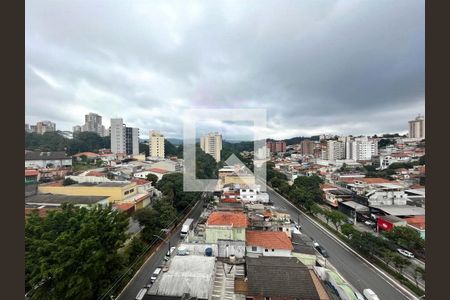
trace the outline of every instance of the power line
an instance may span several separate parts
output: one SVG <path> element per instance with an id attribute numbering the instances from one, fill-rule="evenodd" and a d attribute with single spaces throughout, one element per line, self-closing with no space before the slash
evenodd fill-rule
<path id="1" fill-rule="evenodd" d="M 141 253 L 133 262 L 129 268 L 117 279 L 111 287 L 99 300 L 103 300 L 123 279 L 128 273 L 142 257 L 158 240 L 158 238 L 156 238 L 152 240 L 152 241 Z M 175 223 L 180 216 L 184 216 L 185 211 L 193 205 L 197 201 L 192 201 L 185 209 L 179 213 L 178 214 L 167 226 L 168 227 Z M 162 229 L 159 231 L 161 232 L 164 230 Z"/>

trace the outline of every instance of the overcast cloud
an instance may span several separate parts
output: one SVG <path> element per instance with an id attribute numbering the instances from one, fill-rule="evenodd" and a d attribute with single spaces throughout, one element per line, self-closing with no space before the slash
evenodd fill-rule
<path id="1" fill-rule="evenodd" d="M 407 121 L 424 112 L 424 1 L 408 0 L 272 1 L 46 1 L 26 1 L 26 123 L 44 120 L 56 121 L 57 129 L 68 130 L 84 122 L 84 114 L 94 112 L 103 116 L 105 125 L 109 126 L 111 117 L 123 117 L 127 125 L 140 128 L 142 137 L 147 137 L 149 130 L 156 129 L 171 137 L 182 137 L 182 113 L 185 108 L 268 108 L 268 137 L 279 138 L 326 133 L 351 134 L 369 134 L 391 132 L 407 132 Z M 222 129 L 225 137 L 236 139 L 247 137 L 245 126 L 226 123 Z"/>

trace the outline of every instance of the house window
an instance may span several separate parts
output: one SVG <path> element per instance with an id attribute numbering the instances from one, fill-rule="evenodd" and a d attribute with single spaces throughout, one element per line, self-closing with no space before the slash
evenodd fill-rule
<path id="1" fill-rule="evenodd" d="M 256 246 L 252 246 L 252 251 L 257 251 L 257 247 Z"/>
<path id="2" fill-rule="evenodd" d="M 265 249 L 265 252 L 268 252 L 268 249 Z"/>
<path id="3" fill-rule="evenodd" d="M 274 249 L 272 249 L 272 252 L 274 252 Z"/>
<path id="4" fill-rule="evenodd" d="M 264 300 L 271 300 L 271 297 L 264 297 Z"/>

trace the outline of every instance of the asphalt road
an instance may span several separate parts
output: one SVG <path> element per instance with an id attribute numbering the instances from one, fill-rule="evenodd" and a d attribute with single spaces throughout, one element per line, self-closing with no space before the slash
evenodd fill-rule
<path id="1" fill-rule="evenodd" d="M 116 300 L 134 300 L 139 291 L 146 285 L 150 282 L 150 278 L 155 269 L 162 263 L 164 262 L 164 257 L 171 246 L 175 246 L 180 240 L 180 236 L 181 226 L 174 232 L 170 238 L 170 247 L 168 243 L 164 244 L 143 264 L 141 268 L 131 280 Z M 203 200 L 200 200 L 196 207 L 192 210 L 188 216 L 189 217 L 197 220 L 201 214 L 203 210 Z"/>
<path id="2" fill-rule="evenodd" d="M 372 267 L 356 255 L 335 240 L 326 233 L 317 225 L 311 221 L 302 213 L 297 209 L 293 207 L 283 198 L 268 187 L 267 189 L 270 199 L 276 207 L 281 207 L 287 209 L 293 220 L 297 220 L 300 212 L 300 224 L 302 228 L 302 232 L 311 237 L 326 249 L 330 256 L 327 260 L 332 264 L 347 281 L 362 293 L 362 289 L 370 288 L 378 295 L 381 300 L 417 299 L 416 297 L 404 291 L 397 287 Z"/>

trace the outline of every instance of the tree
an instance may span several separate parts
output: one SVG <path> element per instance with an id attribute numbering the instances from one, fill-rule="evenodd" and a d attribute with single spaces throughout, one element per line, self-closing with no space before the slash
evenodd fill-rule
<path id="1" fill-rule="evenodd" d="M 394 255 L 395 253 L 389 250 L 385 250 L 384 252 L 383 250 L 383 258 L 387 265 L 389 266 L 389 264 L 393 261 L 394 257 Z"/>
<path id="2" fill-rule="evenodd" d="M 421 165 L 425 165 L 426 164 L 425 161 L 425 155 L 424 155 L 420 157 L 419 160 L 419 164 Z"/>
<path id="3" fill-rule="evenodd" d="M 164 198 L 154 203 L 152 207 L 147 207 L 136 211 L 133 218 L 138 221 L 140 226 L 144 228 L 141 231 L 143 239 L 148 242 L 152 241 L 154 239 L 154 235 L 160 235 L 162 229 L 166 229 L 172 225 L 175 225 L 177 214 L 176 210 L 170 203 L 167 199 Z"/>
<path id="4" fill-rule="evenodd" d="M 340 225 L 346 221 L 348 217 L 339 211 L 332 210 L 331 213 L 330 218 L 332 222 L 336 228 L 336 230 L 339 230 Z"/>
<path id="5" fill-rule="evenodd" d="M 395 268 L 401 273 L 399 274 L 403 274 L 403 269 L 407 266 L 411 264 L 411 262 L 407 259 L 401 256 L 400 254 L 394 253 L 393 261 Z"/>
<path id="6" fill-rule="evenodd" d="M 149 153 L 149 145 L 144 143 L 139 143 L 139 153 L 144 153 L 147 158 L 150 154 Z"/>
<path id="7" fill-rule="evenodd" d="M 133 237 L 126 250 L 126 254 L 128 263 L 129 264 L 133 263 L 136 258 L 147 250 L 147 244 L 137 237 Z"/>
<path id="8" fill-rule="evenodd" d="M 53 211 L 43 218 L 34 212 L 27 220 L 25 226 L 25 261 L 26 287 L 29 292 L 30 299 L 97 299 L 103 295 L 109 287 L 121 274 L 125 265 L 124 256 L 117 251 L 123 246 L 126 239 L 126 230 L 128 226 L 128 219 L 124 214 L 109 207 L 96 206 L 89 208 L 78 208 L 71 205 L 63 204 L 60 211 Z"/>
<path id="9" fill-rule="evenodd" d="M 63 182 L 63 186 L 66 186 L 78 183 L 78 182 L 74 180 L 69 177 L 68 177 L 66 178 L 65 178 Z"/>
<path id="10" fill-rule="evenodd" d="M 328 225 L 330 220 L 332 220 L 332 211 L 328 209 L 324 209 L 326 210 L 323 210 L 323 216 L 325 217 L 327 225 Z"/>
<path id="11" fill-rule="evenodd" d="M 414 268 L 413 276 L 417 287 L 418 287 L 418 280 L 419 276 L 422 280 L 425 280 L 425 269 L 419 266 L 415 267 L 417 268 Z"/>
<path id="12" fill-rule="evenodd" d="M 162 192 L 169 202 L 171 202 L 178 212 L 182 211 L 191 203 L 200 199 L 202 193 L 196 192 L 187 192 L 183 191 L 183 173 L 170 173 L 164 175 L 161 180 L 156 183 L 156 188 Z"/>
<path id="13" fill-rule="evenodd" d="M 310 211 L 313 216 L 315 216 L 322 213 L 323 211 L 321 207 L 315 203 L 313 203 L 310 208 Z"/>
<path id="14" fill-rule="evenodd" d="M 421 238 L 419 233 L 414 229 L 409 227 L 403 226 L 396 226 L 390 231 L 384 232 L 384 235 L 387 239 L 392 241 L 400 246 L 412 251 L 424 252 L 425 244 L 423 239 Z"/>
<path id="15" fill-rule="evenodd" d="M 156 184 L 158 180 L 158 176 L 154 174 L 150 173 L 146 175 L 146 179 L 149 181 L 151 181 L 154 186 Z"/>
<path id="16" fill-rule="evenodd" d="M 341 230 L 342 234 L 343 234 L 349 238 L 351 238 L 356 231 L 356 229 L 350 224 L 346 223 L 341 226 Z"/>

